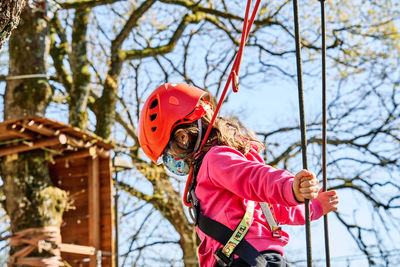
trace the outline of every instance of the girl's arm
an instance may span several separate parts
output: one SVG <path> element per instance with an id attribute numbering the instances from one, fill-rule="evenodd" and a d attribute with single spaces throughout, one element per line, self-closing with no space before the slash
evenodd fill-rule
<path id="1" fill-rule="evenodd" d="M 336 211 L 338 203 L 338 197 L 335 191 L 330 191 L 324 192 L 320 191 L 316 199 L 310 200 L 310 216 L 311 220 L 317 220 L 322 216 L 332 211 Z M 293 225 L 305 225 L 305 208 L 304 204 L 293 207 L 287 207 L 280 205 L 274 205 L 274 210 L 276 214 L 277 220 L 280 224 Z"/>
<path id="2" fill-rule="evenodd" d="M 211 149 L 204 158 L 202 165 L 207 173 L 208 178 L 213 185 L 228 190 L 245 199 L 253 200 L 259 202 L 267 202 L 273 204 L 279 204 L 287 206 L 295 206 L 299 204 L 295 199 L 292 187 L 294 178 L 292 174 L 284 170 L 278 170 L 259 161 L 247 159 L 242 153 L 232 148 L 225 146 L 219 146 Z"/>

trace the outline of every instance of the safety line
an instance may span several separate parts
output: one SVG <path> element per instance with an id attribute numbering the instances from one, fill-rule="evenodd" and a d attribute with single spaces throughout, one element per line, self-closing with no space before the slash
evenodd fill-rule
<path id="1" fill-rule="evenodd" d="M 233 64 L 229 75 L 217 105 L 206 132 L 200 145 L 198 152 L 200 152 L 206 143 L 209 135 L 212 129 L 212 127 L 227 93 L 230 84 L 233 80 L 232 88 L 234 92 L 238 92 L 239 80 L 239 70 L 244 48 L 251 28 L 258 10 L 261 0 L 257 0 L 254 6 L 250 20 L 248 19 L 250 11 L 252 0 L 248 0 L 247 3 L 243 25 L 240 45 Z M 188 192 L 193 180 L 193 166 L 190 170 L 188 178 L 186 182 L 185 188 L 183 196 L 183 202 L 185 206 L 190 207 L 192 206 L 190 199 L 191 197 L 189 192 Z"/>
<path id="2" fill-rule="evenodd" d="M 321 46 L 322 54 L 322 161 L 323 183 L 323 192 L 327 191 L 327 114 L 326 79 L 326 30 L 325 7 L 325 0 L 320 0 L 321 8 L 321 16 L 322 42 Z M 328 213 L 324 217 L 324 228 L 325 246 L 325 250 L 326 266 L 329 267 L 331 266 L 330 261 L 329 232 L 328 227 Z"/>
<path id="3" fill-rule="evenodd" d="M 243 52 L 248 36 L 256 15 L 259 6 L 261 1 L 257 1 L 254 7 L 252 15 L 249 21 L 247 17 L 245 17 L 243 28 L 240 45 L 237 56 L 233 65 L 231 73 L 234 77 L 232 77 L 232 88 L 234 92 L 238 92 L 239 89 L 238 84 L 240 66 L 243 54 Z M 246 9 L 250 7 L 251 1 L 252 0 L 248 1 L 248 3 Z M 248 14 L 248 11 L 246 10 L 246 14 Z M 248 22 L 246 26 L 246 24 L 247 20 Z"/>
<path id="4" fill-rule="evenodd" d="M 245 18 L 244 20 L 240 46 L 230 73 L 216 108 L 207 130 L 198 151 L 200 151 L 204 146 L 211 131 L 214 122 L 217 116 L 221 106 L 224 101 L 226 95 L 230 84 L 233 80 L 233 91 L 236 92 L 238 91 L 238 84 L 239 70 L 244 48 L 246 42 L 251 28 L 258 10 L 261 0 L 257 0 L 254 7 L 250 20 L 248 22 L 249 13 L 252 0 L 248 0 L 247 2 Z"/>
<path id="5" fill-rule="evenodd" d="M 296 50 L 297 72 L 298 85 L 299 105 L 299 110 L 301 130 L 301 145 L 302 155 L 303 169 L 308 169 L 307 158 L 307 150 L 306 127 L 305 121 L 304 102 L 303 86 L 302 77 L 301 52 L 300 33 L 299 27 L 298 4 L 298 0 L 293 0 L 294 23 L 295 31 Z M 308 199 L 305 199 L 304 203 L 305 207 L 305 219 L 306 237 L 307 259 L 307 266 L 310 267 L 312 266 L 312 254 L 311 243 L 310 210 L 310 203 Z"/>

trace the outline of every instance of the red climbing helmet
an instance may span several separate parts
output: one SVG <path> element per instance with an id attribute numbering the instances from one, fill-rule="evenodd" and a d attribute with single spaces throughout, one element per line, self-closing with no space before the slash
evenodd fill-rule
<path id="1" fill-rule="evenodd" d="M 206 112 L 205 107 L 199 105 L 199 100 L 203 99 L 209 103 L 210 99 L 208 93 L 194 86 L 182 83 L 167 83 L 160 86 L 155 90 L 151 94 L 146 101 L 142 109 L 139 120 L 139 143 L 145 153 L 155 164 L 161 155 L 168 143 L 173 129 L 178 125 L 184 123 L 189 123 L 197 120 L 203 116 Z"/>

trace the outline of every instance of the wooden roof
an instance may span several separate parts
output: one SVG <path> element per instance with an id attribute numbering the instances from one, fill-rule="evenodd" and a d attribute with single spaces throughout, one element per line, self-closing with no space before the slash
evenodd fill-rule
<path id="1" fill-rule="evenodd" d="M 81 149 L 87 152 L 89 147 L 89 153 L 95 153 L 101 155 L 101 153 L 106 153 L 113 148 L 112 144 L 93 134 L 89 134 L 78 128 L 58 122 L 54 120 L 37 116 L 31 116 L 12 119 L 0 123 L 0 157 L 5 155 L 42 148 L 46 148 L 53 149 L 58 152 L 62 152 L 66 153 L 77 152 Z"/>

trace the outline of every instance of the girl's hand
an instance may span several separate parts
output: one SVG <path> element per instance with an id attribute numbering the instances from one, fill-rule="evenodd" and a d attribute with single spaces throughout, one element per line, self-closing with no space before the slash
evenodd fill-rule
<path id="1" fill-rule="evenodd" d="M 337 206 L 339 202 L 338 197 L 335 190 L 331 191 L 322 192 L 322 188 L 316 199 L 319 201 L 322 207 L 323 211 L 323 215 L 324 215 L 332 211 L 336 211 L 338 208 Z"/>
<path id="2" fill-rule="evenodd" d="M 292 187 L 293 189 L 294 195 L 297 201 L 302 202 L 304 202 L 304 199 L 313 199 L 317 197 L 319 189 L 318 184 L 319 182 L 316 177 L 314 173 L 310 172 L 307 170 L 303 169 L 303 170 L 296 174 L 294 180 Z"/>

